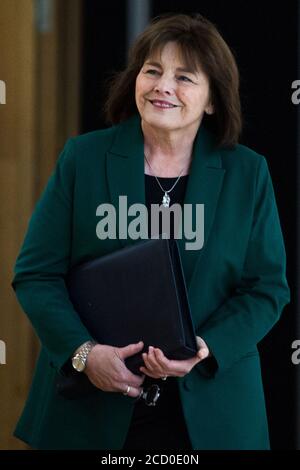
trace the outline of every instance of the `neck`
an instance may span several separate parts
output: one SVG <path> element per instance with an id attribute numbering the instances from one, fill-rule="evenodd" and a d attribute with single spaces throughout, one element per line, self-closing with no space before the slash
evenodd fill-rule
<path id="1" fill-rule="evenodd" d="M 191 131 L 166 131 L 160 128 L 154 128 L 142 120 L 141 124 L 144 137 L 144 150 L 146 157 L 157 176 L 175 177 L 183 170 L 182 175 L 188 174 L 192 158 L 193 145 L 198 129 Z M 151 174 L 152 172 L 146 163 L 146 172 Z"/>

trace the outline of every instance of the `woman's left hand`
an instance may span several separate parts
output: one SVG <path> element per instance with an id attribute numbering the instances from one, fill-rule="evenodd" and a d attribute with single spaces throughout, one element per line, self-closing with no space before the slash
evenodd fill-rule
<path id="1" fill-rule="evenodd" d="M 160 349 L 150 346 L 148 353 L 143 353 L 143 359 L 146 367 L 140 367 L 140 371 L 146 375 L 153 378 L 160 378 L 170 376 L 176 376 L 183 377 L 198 363 L 211 355 L 207 345 L 203 339 L 198 336 L 196 336 L 198 348 L 199 348 L 197 354 L 192 358 L 184 360 L 171 360 L 167 358 Z"/>

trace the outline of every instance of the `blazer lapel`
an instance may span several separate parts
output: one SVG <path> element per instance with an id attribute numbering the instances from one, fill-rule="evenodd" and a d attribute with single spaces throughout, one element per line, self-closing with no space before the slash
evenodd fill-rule
<path id="1" fill-rule="evenodd" d="M 116 211 L 116 215 L 117 237 L 119 233 L 120 226 L 125 226 L 119 219 L 120 212 L 119 209 L 119 196 L 127 196 L 127 207 L 137 203 L 145 205 L 144 161 L 144 147 L 143 136 L 140 123 L 140 119 L 138 115 L 134 116 L 120 125 L 112 146 L 108 152 L 106 160 L 107 178 L 111 201 Z M 126 233 L 120 233 L 119 243 L 124 247 L 135 242 L 128 235 L 126 230 Z M 129 216 L 127 222 L 129 223 L 131 218 Z"/>
<path id="2" fill-rule="evenodd" d="M 204 243 L 202 248 L 197 250 L 193 249 L 186 249 L 186 243 L 192 242 L 185 237 L 184 230 L 182 239 L 178 239 L 178 243 L 184 271 L 188 289 L 191 289 L 196 267 L 200 260 L 208 240 L 214 220 L 217 206 L 223 182 L 225 171 L 222 167 L 222 163 L 220 153 L 214 147 L 214 140 L 211 134 L 204 127 L 200 127 L 194 143 L 193 156 L 184 200 L 184 204 L 191 204 L 192 210 L 192 219 L 194 227 L 196 222 L 196 204 L 204 204 Z"/>
<path id="3" fill-rule="evenodd" d="M 207 242 L 214 219 L 225 171 L 222 167 L 220 154 L 214 147 L 214 142 L 212 136 L 204 127 L 200 127 L 194 144 L 193 157 L 185 196 L 184 204 L 191 204 L 193 225 L 195 225 L 195 210 L 196 204 L 204 204 L 204 245 L 202 249 L 194 250 L 186 250 L 186 243 L 194 243 L 186 237 L 182 229 L 182 239 L 177 239 L 188 290 L 191 289 L 196 267 Z M 120 226 L 119 215 L 119 196 L 127 195 L 127 208 L 136 203 L 145 204 L 144 152 L 144 144 L 139 115 L 136 115 L 119 125 L 114 142 L 107 154 L 107 179 L 109 187 L 111 202 L 115 208 L 116 212 L 117 236 L 119 233 Z M 119 241 L 123 247 L 134 242 L 126 233 L 120 233 Z M 127 221 L 130 222 L 130 216 Z"/>

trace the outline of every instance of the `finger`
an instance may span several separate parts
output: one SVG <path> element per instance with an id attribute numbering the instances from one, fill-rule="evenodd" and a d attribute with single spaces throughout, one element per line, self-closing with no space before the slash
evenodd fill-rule
<path id="1" fill-rule="evenodd" d="M 152 371 L 154 366 L 153 367 L 153 362 L 152 364 L 151 359 L 147 353 L 143 353 L 142 355 L 144 362 L 144 363 L 146 367 L 149 371 Z"/>
<path id="2" fill-rule="evenodd" d="M 154 348 L 151 346 L 149 346 L 148 359 L 148 360 L 153 367 L 156 368 L 159 366 L 154 352 Z"/>
<path id="3" fill-rule="evenodd" d="M 165 357 L 161 350 L 157 349 L 155 349 L 154 352 L 157 362 L 159 366 L 160 375 L 162 376 L 166 376 L 173 375 L 174 373 L 174 369 L 169 365 L 173 366 L 172 365 L 170 362 L 170 360 Z"/>
<path id="4" fill-rule="evenodd" d="M 196 359 L 182 360 L 170 360 L 165 357 L 162 360 L 161 370 L 164 371 L 162 375 L 173 376 L 181 376 L 187 374 L 191 369 L 194 365 L 196 363 L 200 361 L 199 357 L 195 360 Z"/>
<path id="5" fill-rule="evenodd" d="M 129 396 L 133 398 L 136 398 L 140 396 L 142 391 L 143 391 L 143 388 L 141 387 L 137 387 L 139 388 L 135 388 L 131 389 Z"/>
<path id="6" fill-rule="evenodd" d="M 126 381 L 130 385 L 134 387 L 140 387 L 143 382 L 145 377 L 139 375 L 133 374 L 128 368 L 127 370 L 127 374 L 124 376 L 123 377 L 122 382 Z"/>
<path id="7" fill-rule="evenodd" d="M 201 361 L 202 355 L 198 356 L 198 354 L 193 357 L 189 359 L 183 360 L 171 360 L 167 358 L 159 348 L 154 348 L 154 352 L 157 359 L 157 363 L 159 364 L 160 368 L 160 372 L 166 375 L 170 376 L 172 375 L 177 376 L 181 376 L 187 374 L 197 363 Z"/>
<path id="8" fill-rule="evenodd" d="M 160 349 L 156 348 L 154 348 L 154 352 L 156 359 L 157 363 L 162 367 L 167 368 L 170 364 L 170 360 L 167 358 L 166 357 Z"/>
<path id="9" fill-rule="evenodd" d="M 159 348 L 154 348 L 154 353 L 156 358 L 156 362 L 158 367 L 156 370 L 160 379 L 163 376 L 180 376 L 190 371 L 191 365 L 189 368 L 183 360 L 179 361 L 169 360 Z"/>
<path id="10" fill-rule="evenodd" d="M 209 357 L 211 354 L 208 346 L 204 340 L 201 337 L 197 336 L 196 337 L 198 348 L 199 358 L 200 356 L 201 360 L 207 358 L 205 357 Z"/>
<path id="11" fill-rule="evenodd" d="M 158 362 L 155 356 L 154 351 L 150 350 L 152 351 L 148 354 L 148 370 L 156 377 L 154 378 L 159 378 L 163 375 L 167 375 L 166 373 Z"/>
<path id="12" fill-rule="evenodd" d="M 115 348 L 118 349 L 122 360 L 135 354 L 140 351 L 143 347 L 144 345 L 143 341 L 140 341 L 140 342 L 133 344 L 128 345 L 124 347 L 119 348 Z"/>
<path id="13" fill-rule="evenodd" d="M 200 360 L 202 360 L 208 357 L 209 353 L 209 349 L 204 347 L 199 349 L 197 355 Z"/>
<path id="14" fill-rule="evenodd" d="M 140 369 L 144 374 L 152 378 L 160 378 L 160 375 L 157 374 L 150 371 L 146 368 L 142 366 L 141 365 Z"/>
<path id="15" fill-rule="evenodd" d="M 206 346 L 206 344 L 202 338 L 198 336 L 196 336 L 196 340 L 198 348 L 199 349 L 205 346 Z"/>
<path id="16" fill-rule="evenodd" d="M 123 384 L 122 390 L 120 390 L 123 394 L 124 395 L 132 398 L 136 398 L 139 396 L 140 396 L 142 389 L 141 387 L 134 387 L 129 385 L 130 387 L 128 392 L 127 393 L 128 387 L 128 385 L 124 386 Z"/>
<path id="17" fill-rule="evenodd" d="M 168 359 L 159 348 L 155 348 L 155 353 L 163 374 L 164 375 L 173 376 L 171 375 L 178 376 L 188 373 L 194 364 L 194 360 L 192 364 L 189 360 L 176 360 Z M 200 362 L 198 357 L 196 362 Z"/>

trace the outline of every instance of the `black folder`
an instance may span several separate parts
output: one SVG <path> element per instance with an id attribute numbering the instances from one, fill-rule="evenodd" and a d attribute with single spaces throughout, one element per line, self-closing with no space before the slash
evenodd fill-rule
<path id="1" fill-rule="evenodd" d="M 133 373 L 141 375 L 140 366 L 143 365 L 142 352 L 148 351 L 148 345 L 160 348 L 169 359 L 185 359 L 195 356 L 197 352 L 197 345 L 195 331 L 191 315 L 186 286 L 177 242 L 173 239 L 156 238 L 139 241 L 114 252 L 84 263 L 72 269 L 68 274 L 66 282 L 70 298 L 83 323 L 97 342 L 108 345 L 122 347 L 142 340 L 144 344 L 143 351 L 126 359 L 125 364 Z"/>

